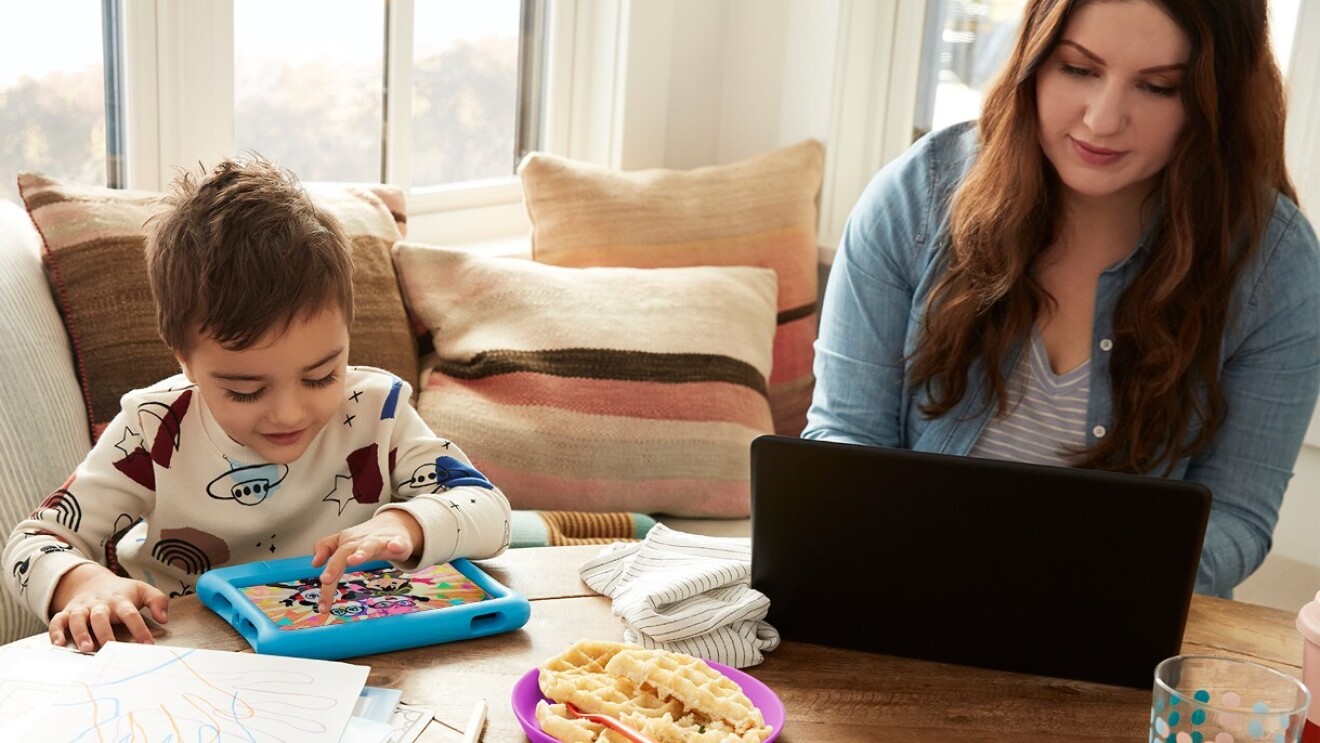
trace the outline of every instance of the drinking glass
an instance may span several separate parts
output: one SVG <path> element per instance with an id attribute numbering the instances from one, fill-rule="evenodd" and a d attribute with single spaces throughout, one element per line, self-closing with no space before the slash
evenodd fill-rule
<path id="1" fill-rule="evenodd" d="M 1155 668 L 1149 743 L 1241 743 L 1245 742 L 1300 743 L 1310 691 L 1296 678 L 1251 661 L 1219 656 L 1180 655 L 1163 660 Z"/>

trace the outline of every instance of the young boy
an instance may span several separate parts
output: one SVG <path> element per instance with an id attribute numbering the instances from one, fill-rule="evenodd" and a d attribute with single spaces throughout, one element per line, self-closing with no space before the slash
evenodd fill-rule
<path id="1" fill-rule="evenodd" d="M 347 568 L 379 558 L 407 571 L 461 557 L 484 559 L 508 547 L 510 504 L 452 442 L 436 437 L 410 405 L 408 384 L 380 369 L 347 366 L 353 306 L 351 246 L 336 219 L 313 203 L 294 175 L 259 157 L 225 161 L 199 182 L 185 174 L 147 243 L 147 262 L 161 336 L 181 364 L 183 373 L 123 396 L 122 409 L 69 480 L 14 529 L 2 555 L 8 587 L 34 614 L 48 619 L 51 641 L 89 651 L 114 638 L 113 624 L 121 623 L 140 643 L 153 641 L 140 610 L 147 608 L 157 622 L 166 622 L 168 598 L 191 593 L 201 572 L 221 565 L 312 553 L 322 572 L 321 612 L 330 610 L 338 581 Z"/>

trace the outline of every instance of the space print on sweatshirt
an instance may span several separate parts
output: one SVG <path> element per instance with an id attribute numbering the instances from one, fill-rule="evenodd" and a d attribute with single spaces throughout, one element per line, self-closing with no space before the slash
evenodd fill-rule
<path id="1" fill-rule="evenodd" d="M 125 425 L 115 446 L 124 456 L 114 462 L 114 467 L 131 479 L 149 490 L 155 490 L 155 467 L 170 468 L 175 453 L 182 447 L 183 421 L 190 408 L 195 388 L 190 387 L 182 390 L 181 394 L 168 404 L 160 401 L 145 401 L 138 406 L 137 411 L 139 424 L 135 432 L 131 426 Z M 147 419 L 153 419 L 156 432 L 149 450 L 145 446 L 143 434 L 147 431 Z"/>
<path id="2" fill-rule="evenodd" d="M 222 565 L 307 554 L 319 539 L 366 520 L 382 509 L 402 509 L 415 517 L 423 528 L 422 553 L 413 560 L 430 565 L 456 558 L 487 559 L 509 547 L 509 500 L 470 463 L 458 444 L 438 437 L 410 404 L 411 388 L 396 376 L 377 368 L 348 366 L 340 408 L 297 461 L 274 465 L 227 435 L 214 418 L 198 388 L 181 374 L 124 395 L 120 411 L 67 482 L 48 496 L 29 518 L 16 525 L 5 543 L 0 577 L 31 613 L 49 621 L 49 605 L 61 576 L 84 562 L 97 563 L 120 575 L 143 581 L 174 597 L 193 593 L 200 573 Z"/>

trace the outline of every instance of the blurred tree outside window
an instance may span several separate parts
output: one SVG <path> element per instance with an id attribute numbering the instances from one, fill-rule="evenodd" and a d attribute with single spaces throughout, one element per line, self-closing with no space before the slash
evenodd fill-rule
<path id="1" fill-rule="evenodd" d="M 93 185 L 107 186 L 106 116 L 102 0 L 45 0 L 3 7 L 0 25 L 0 198 L 20 201 L 15 178 L 20 169 Z"/>
<path id="2" fill-rule="evenodd" d="M 517 127 L 521 0 L 484 0 L 478 4 L 466 0 L 422 0 L 416 4 L 413 75 L 411 176 L 414 188 L 513 176 Z"/>
<path id="3" fill-rule="evenodd" d="M 386 32 L 389 2 L 360 0 L 234 0 L 234 150 L 258 152 L 281 163 L 308 181 L 381 182 L 385 163 Z M 538 135 L 540 39 L 523 39 L 524 24 L 538 16 L 540 0 L 416 0 L 413 9 L 410 109 L 411 151 L 401 154 L 411 169 L 410 187 L 423 189 L 513 176 L 519 148 L 528 149 Z M 48 0 L 0 10 L 0 198 L 18 201 L 16 172 L 30 170 L 91 185 L 122 185 L 122 147 L 114 141 L 125 132 L 118 99 L 107 104 L 107 90 L 121 91 L 119 0 Z"/>
<path id="4" fill-rule="evenodd" d="M 293 171 L 304 181 L 380 182 L 381 178 L 385 19 L 385 3 L 356 0 L 319 0 L 313 5 L 297 0 L 235 0 L 234 5 L 234 142 L 237 152 L 257 152 Z"/>
<path id="5" fill-rule="evenodd" d="M 312 12 L 299 0 L 235 0 L 235 137 L 237 150 L 260 152 L 294 171 L 304 180 L 378 182 L 382 179 L 385 89 L 387 3 L 356 0 L 320 0 Z M 513 176 L 517 128 L 520 37 L 523 0 L 419 0 L 414 5 L 411 113 L 410 186 L 419 188 Z"/>

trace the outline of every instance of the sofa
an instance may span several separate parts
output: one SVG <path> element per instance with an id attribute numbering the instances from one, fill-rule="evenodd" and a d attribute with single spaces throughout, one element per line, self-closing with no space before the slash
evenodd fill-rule
<path id="1" fill-rule="evenodd" d="M 811 357 L 821 270 L 815 230 L 824 153 L 820 143 L 810 140 L 737 163 L 692 170 L 615 171 L 538 152 L 519 165 L 531 227 L 530 256 L 498 257 L 409 239 L 404 193 L 387 185 L 307 185 L 316 200 L 339 217 L 354 243 L 356 300 L 349 362 L 386 368 L 414 385 L 413 403 L 435 430 L 457 442 L 508 495 L 515 510 L 514 546 L 639 539 L 657 521 L 687 532 L 745 536 L 749 527 L 747 445 L 756 435 L 800 433 L 811 392 Z M 61 486 L 116 411 L 120 394 L 178 371 L 158 338 L 141 256 L 145 222 L 159 205 L 158 194 L 89 187 L 30 172 L 18 176 L 23 205 L 0 200 L 0 364 L 0 527 L 6 535 L 44 496 Z M 43 630 L 0 589 L 0 644 Z"/>

